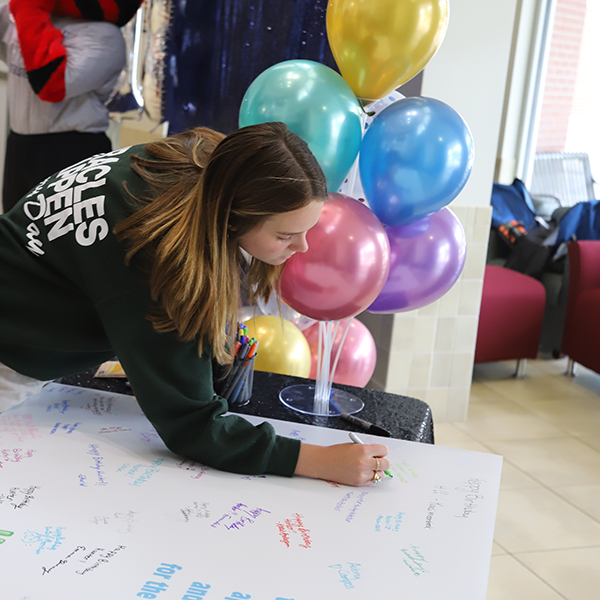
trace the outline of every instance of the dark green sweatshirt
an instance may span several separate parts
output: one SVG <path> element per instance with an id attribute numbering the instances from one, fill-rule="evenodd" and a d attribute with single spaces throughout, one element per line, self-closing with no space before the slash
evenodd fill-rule
<path id="1" fill-rule="evenodd" d="M 227 410 L 227 402 L 214 394 L 210 358 L 198 356 L 198 341 L 179 342 L 176 333 L 157 333 L 146 318 L 151 301 L 149 288 L 134 258 L 130 267 L 124 265 L 125 245 L 118 242 L 112 232 L 115 225 L 136 210 L 123 187 L 123 181 L 137 198 L 148 194 L 147 185 L 130 169 L 130 154 L 144 154 L 141 145 L 84 160 L 51 177 L 29 193 L 6 215 L 0 216 L 0 361 L 24 375 L 43 380 L 74 374 L 117 356 L 123 365 L 140 406 L 165 443 L 173 452 L 223 470 L 249 474 L 270 473 L 291 476 L 295 468 L 300 446 L 299 441 L 277 436 L 269 423 L 254 427 L 239 416 L 222 416 Z"/>

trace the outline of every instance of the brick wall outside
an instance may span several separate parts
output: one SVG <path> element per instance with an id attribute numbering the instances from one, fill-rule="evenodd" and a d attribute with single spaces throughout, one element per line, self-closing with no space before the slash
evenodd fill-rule
<path id="1" fill-rule="evenodd" d="M 557 0 L 556 13 L 549 57 L 537 143 L 537 152 L 564 150 L 567 134 L 569 119 L 573 102 L 586 8 L 586 0 Z"/>

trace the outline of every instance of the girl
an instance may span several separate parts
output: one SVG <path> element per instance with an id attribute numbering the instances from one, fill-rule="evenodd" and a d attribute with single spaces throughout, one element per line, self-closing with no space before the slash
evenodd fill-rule
<path id="1" fill-rule="evenodd" d="M 82 371 L 118 355 L 142 410 L 171 451 L 222 470 L 251 474 L 304 475 L 360 486 L 378 480 L 389 466 L 385 445 L 338 444 L 324 448 L 275 435 L 270 424 L 252 425 L 237 415 L 223 417 L 228 404 L 213 391 L 211 358 L 223 365 L 232 362 L 225 345 L 225 325 L 237 322 L 243 250 L 250 256 L 249 285 L 253 297 L 268 297 L 277 284 L 283 265 L 293 253 L 307 251 L 306 232 L 317 223 L 327 193 L 324 175 L 306 144 L 279 122 L 243 128 L 226 137 L 203 127 L 156 142 L 91 157 L 54 175 L 26 195 L 9 214 L 0 218 L 0 357 L 5 392 L 0 393 L 5 408 L 39 391 L 43 381 Z"/>

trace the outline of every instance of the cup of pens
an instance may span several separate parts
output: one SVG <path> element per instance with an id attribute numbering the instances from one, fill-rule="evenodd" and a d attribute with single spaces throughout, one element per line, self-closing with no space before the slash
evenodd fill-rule
<path id="1" fill-rule="evenodd" d="M 233 364 L 226 377 L 221 380 L 219 395 L 227 400 L 229 408 L 236 406 L 243 406 L 249 403 L 252 394 L 252 390 L 254 374 L 254 364 L 257 353 L 258 345 L 258 341 L 253 338 L 249 338 L 247 326 L 243 325 L 239 325 L 236 333 L 233 351 Z"/>

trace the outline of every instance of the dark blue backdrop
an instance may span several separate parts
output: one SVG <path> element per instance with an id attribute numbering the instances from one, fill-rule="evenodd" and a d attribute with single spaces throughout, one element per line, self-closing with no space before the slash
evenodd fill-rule
<path id="1" fill-rule="evenodd" d="M 167 45 L 163 106 L 164 117 L 170 122 L 170 133 L 176 133 L 197 126 L 207 126 L 228 134 L 238 127 L 238 112 L 244 95 L 251 82 L 264 70 L 281 61 L 292 59 L 310 59 L 324 64 L 337 70 L 327 39 L 325 20 L 327 0 L 174 0 Z"/>

